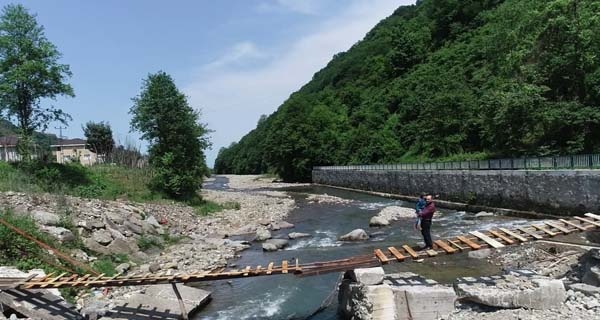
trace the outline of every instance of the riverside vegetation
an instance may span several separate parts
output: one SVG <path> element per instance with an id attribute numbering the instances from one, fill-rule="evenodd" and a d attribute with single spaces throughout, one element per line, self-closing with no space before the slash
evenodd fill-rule
<path id="1" fill-rule="evenodd" d="M 274 172 L 289 181 L 309 181 L 312 166 L 417 161 L 436 159 L 455 160 L 510 156 L 584 153 L 600 152 L 600 32 L 600 2 L 592 0 L 459 0 L 447 1 L 423 0 L 414 5 L 401 7 L 374 27 L 363 39 L 346 52 L 339 53 L 303 87 L 292 95 L 271 116 L 262 116 L 256 127 L 238 142 L 220 150 L 215 166 L 216 172 L 240 174 Z"/>

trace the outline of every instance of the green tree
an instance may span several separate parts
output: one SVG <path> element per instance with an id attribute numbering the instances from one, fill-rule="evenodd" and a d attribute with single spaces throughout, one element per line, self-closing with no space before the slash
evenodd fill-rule
<path id="1" fill-rule="evenodd" d="M 82 128 L 87 141 L 87 144 L 91 151 L 95 152 L 97 155 L 101 156 L 104 161 L 106 158 L 113 150 L 115 144 L 113 139 L 112 130 L 109 124 L 104 122 L 100 122 L 96 123 L 91 121 L 86 123 Z"/>
<path id="2" fill-rule="evenodd" d="M 163 71 L 154 74 L 150 74 L 143 82 L 140 95 L 133 98 L 134 104 L 130 111 L 133 116 L 131 123 L 132 129 L 140 131 L 143 139 L 149 141 L 149 161 L 154 171 L 151 188 L 175 199 L 188 200 L 196 196 L 196 192 L 200 189 L 203 176 L 209 172 L 205 162 L 204 150 L 210 146 L 208 135 L 209 131 L 204 124 L 199 123 L 199 113 L 190 107 L 184 94 L 179 91 L 171 77 Z"/>
<path id="3" fill-rule="evenodd" d="M 60 109 L 52 107 L 42 107 L 41 102 L 43 98 L 55 99 L 59 95 L 74 96 L 72 87 L 64 81 L 71 76 L 69 66 L 58 62 L 61 57 L 60 51 L 45 37 L 43 26 L 38 25 L 34 15 L 30 14 L 22 5 L 10 5 L 4 6 L 0 20 L 0 110 L 7 114 L 9 118 L 16 118 L 19 129 L 20 138 L 18 150 L 23 160 L 30 159 L 32 136 L 36 130 L 45 130 L 51 121 L 58 121 L 64 124 L 72 118 Z"/>

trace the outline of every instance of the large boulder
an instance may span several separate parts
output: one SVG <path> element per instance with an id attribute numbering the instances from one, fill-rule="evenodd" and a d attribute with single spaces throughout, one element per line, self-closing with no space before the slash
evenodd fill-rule
<path id="1" fill-rule="evenodd" d="M 262 247 L 264 251 L 276 251 L 283 248 L 288 245 L 288 240 L 282 239 L 270 239 L 263 243 Z"/>
<path id="2" fill-rule="evenodd" d="M 381 216 L 374 216 L 370 219 L 369 224 L 369 226 L 386 226 L 390 224 L 389 220 Z"/>
<path id="3" fill-rule="evenodd" d="M 255 241 L 264 241 L 270 239 L 272 236 L 268 229 L 262 228 L 258 228 L 256 232 Z"/>
<path id="4" fill-rule="evenodd" d="M 468 256 L 469 258 L 478 259 L 484 259 L 488 258 L 491 254 L 492 253 L 491 249 L 481 249 L 479 250 L 470 251 L 468 252 Z"/>
<path id="5" fill-rule="evenodd" d="M 102 245 L 107 245 L 112 242 L 113 238 L 110 232 L 104 229 L 99 229 L 92 234 L 92 239 L 96 242 Z"/>
<path id="6" fill-rule="evenodd" d="M 362 241 L 367 240 L 369 239 L 369 235 L 362 229 L 356 229 L 346 234 L 341 236 L 339 239 L 343 241 Z"/>
<path id="7" fill-rule="evenodd" d="M 295 232 L 291 232 L 293 233 L 289 233 L 288 236 L 289 239 L 294 239 L 307 237 L 311 237 L 311 234 L 305 233 Z"/>
<path id="8" fill-rule="evenodd" d="M 60 227 L 47 226 L 43 226 L 42 225 L 41 230 L 49 234 L 60 241 L 62 244 L 62 242 L 66 242 L 74 240 L 75 238 L 74 234 L 68 229 Z"/>
<path id="9" fill-rule="evenodd" d="M 274 222 L 270 224 L 270 229 L 274 231 L 276 231 L 282 229 L 287 229 L 295 227 L 293 226 L 295 225 L 285 221 L 277 221 L 279 222 Z"/>
<path id="10" fill-rule="evenodd" d="M 53 226 L 55 226 L 59 224 L 60 220 L 60 216 L 56 214 L 41 210 L 33 210 L 31 213 L 31 217 L 37 222 L 42 225 Z"/>
<path id="11" fill-rule="evenodd" d="M 562 281 L 545 277 L 534 275 L 523 275 L 529 272 L 520 272 L 516 271 L 495 279 L 459 278 L 455 284 L 455 288 L 458 295 L 463 299 L 489 306 L 503 308 L 549 309 L 564 302 L 566 298 L 566 291 Z"/>

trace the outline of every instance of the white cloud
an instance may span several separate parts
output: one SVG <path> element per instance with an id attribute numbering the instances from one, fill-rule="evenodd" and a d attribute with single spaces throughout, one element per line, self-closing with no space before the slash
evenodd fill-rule
<path id="1" fill-rule="evenodd" d="M 225 54 L 214 61 L 210 63 L 203 66 L 203 69 L 207 70 L 216 69 L 233 65 L 238 65 L 246 63 L 252 60 L 261 59 L 267 57 L 264 53 L 260 51 L 254 43 L 249 41 L 245 41 L 236 44 Z"/>
<path id="2" fill-rule="evenodd" d="M 295 91 L 310 80 L 313 74 L 325 66 L 335 54 L 348 49 L 359 40 L 376 24 L 382 19 L 388 16 L 400 5 L 415 3 L 408 0 L 399 1 L 391 0 L 354 0 L 348 7 L 335 17 L 322 22 L 316 30 L 297 39 L 284 50 L 276 50 L 281 53 L 252 68 L 231 68 L 231 61 L 238 63 L 244 55 L 238 52 L 258 53 L 262 51 L 254 46 L 248 46 L 244 49 L 235 50 L 219 59 L 218 68 L 213 67 L 211 71 L 201 74 L 184 89 L 193 106 L 202 107 L 203 117 L 214 131 L 212 138 L 214 149 L 207 154 L 208 165 L 212 165 L 219 148 L 238 140 L 255 127 L 261 114 L 270 114 Z"/>
<path id="3" fill-rule="evenodd" d="M 314 15 L 318 14 L 325 0 L 271 0 L 263 2 L 258 6 L 258 10 L 264 12 L 274 11 L 281 10 L 286 10 L 308 15 Z"/>

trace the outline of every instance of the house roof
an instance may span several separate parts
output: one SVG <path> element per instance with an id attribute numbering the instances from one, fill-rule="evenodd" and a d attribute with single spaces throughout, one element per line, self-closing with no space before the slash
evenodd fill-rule
<path id="1" fill-rule="evenodd" d="M 1 136 L 0 139 L 0 146 L 16 146 L 16 145 L 18 141 L 18 137 L 15 135 L 10 135 L 8 136 Z"/>
<path id="2" fill-rule="evenodd" d="M 73 139 L 60 139 L 58 143 L 59 144 L 55 144 L 51 145 L 51 147 L 70 146 L 81 145 L 85 145 L 87 141 L 85 139 L 75 138 Z"/>

